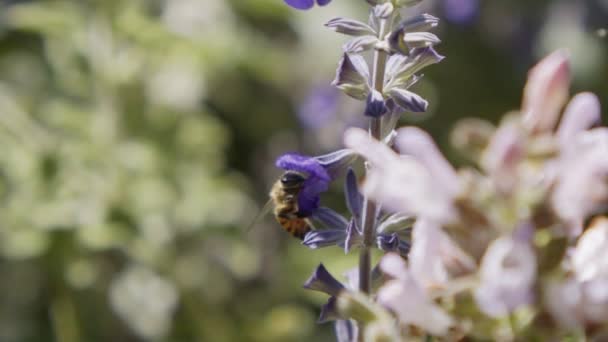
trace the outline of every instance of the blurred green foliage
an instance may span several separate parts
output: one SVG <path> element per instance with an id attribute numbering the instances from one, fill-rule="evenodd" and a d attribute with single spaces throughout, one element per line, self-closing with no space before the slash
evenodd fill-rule
<path id="1" fill-rule="evenodd" d="M 300 285 L 320 260 L 338 273 L 356 265 L 339 250 L 309 251 L 287 236 L 270 220 L 247 234 L 244 229 L 255 215 L 277 173 L 271 160 L 290 149 L 312 154 L 338 147 L 343 128 L 360 120 L 361 107 L 343 98 L 326 128 L 304 128 L 294 114 L 312 87 L 331 81 L 343 39 L 326 31 L 321 24 L 337 14 L 363 18 L 366 4 L 339 0 L 316 12 L 296 13 L 278 0 L 57 0 L 49 1 L 0 1 L 0 288 L 0 341 L 120 341 L 143 340 L 192 341 L 283 341 L 332 340 L 331 325 L 317 326 L 315 321 L 323 296 L 303 292 Z M 419 90 L 433 102 L 430 115 L 414 119 L 445 143 L 451 123 L 463 116 L 494 117 L 517 106 L 525 71 L 538 55 L 532 50 L 544 22 L 534 20 L 554 4 L 532 5 L 522 0 L 510 3 L 486 1 L 476 21 L 457 25 L 445 24 L 439 33 L 444 42 L 438 49 L 449 58 L 429 72 Z M 596 91 L 606 102 L 607 82 L 593 75 L 608 75 L 605 38 L 592 35 L 600 20 L 595 18 L 582 31 L 596 52 L 595 69 L 582 75 L 575 84 L 578 88 Z M 523 24 L 524 31 L 507 32 L 510 27 L 486 27 L 497 12 Z M 338 194 L 327 201 L 343 209 Z M 428 10 L 439 16 L 440 1 Z M 513 50 L 520 45 L 529 50 Z"/>

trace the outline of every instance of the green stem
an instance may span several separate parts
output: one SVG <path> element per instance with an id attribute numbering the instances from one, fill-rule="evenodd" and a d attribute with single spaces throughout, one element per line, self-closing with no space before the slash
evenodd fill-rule
<path id="1" fill-rule="evenodd" d="M 80 341 L 80 337 L 78 320 L 75 305 L 65 284 L 61 284 L 51 303 L 51 313 L 53 328 L 56 342 L 76 342 Z"/>

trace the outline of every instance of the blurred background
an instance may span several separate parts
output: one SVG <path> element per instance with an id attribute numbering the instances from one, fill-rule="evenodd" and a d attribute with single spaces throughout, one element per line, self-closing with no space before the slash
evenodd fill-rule
<path id="1" fill-rule="evenodd" d="M 269 215 L 246 233 L 246 229 L 267 199 L 268 190 L 280 172 L 273 167 L 275 157 L 291 150 L 313 155 L 340 148 L 342 132 L 348 126 L 364 124 L 361 105 L 330 87 L 345 38 L 322 27 L 333 16 L 367 18 L 365 1 L 334 0 L 329 6 L 302 13 L 289 8 L 280 0 L 0 0 L 0 293 L 0 341 L 333 341 L 333 326 L 314 323 L 326 296 L 302 290 L 301 285 L 320 261 L 338 276 L 356 265 L 356 255 L 345 256 L 339 248 L 310 251 L 281 230 Z M 528 68 L 543 55 L 558 48 L 568 48 L 572 57 L 573 91 L 593 90 L 608 107 L 608 1 L 428 0 L 410 13 L 425 11 L 443 19 L 437 32 L 444 42 L 436 49 L 448 58 L 439 65 L 426 69 L 425 79 L 415 89 L 432 102 L 428 113 L 404 118 L 402 124 L 416 124 L 430 130 L 450 159 L 460 161 L 448 145 L 450 129 L 457 119 L 474 115 L 496 121 L 505 112 L 517 108 Z M 323 199 L 325 204 L 344 211 L 338 184 L 334 192 Z"/>

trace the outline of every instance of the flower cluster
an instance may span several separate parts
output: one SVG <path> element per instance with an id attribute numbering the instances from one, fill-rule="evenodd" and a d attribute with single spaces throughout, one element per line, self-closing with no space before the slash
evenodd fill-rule
<path id="1" fill-rule="evenodd" d="M 454 169 L 440 153 L 430 136 L 418 128 L 410 127 L 398 129 L 394 149 L 374 139 L 361 129 L 350 129 L 345 135 L 345 145 L 363 156 L 372 166 L 362 187 L 363 193 L 392 211 L 416 217 L 408 263 L 394 256 L 386 256 L 381 263 L 382 271 L 393 279 L 378 290 L 378 301 L 393 312 L 403 326 L 416 326 L 430 334 L 455 338 L 466 336 L 488 339 L 534 338 L 540 336 L 556 339 L 571 333 L 593 332 L 590 328 L 608 323 L 607 297 L 602 292 L 607 285 L 603 257 L 607 246 L 608 218 L 598 218 L 585 228 L 584 222 L 608 206 L 608 165 L 605 158 L 608 148 L 608 131 L 605 127 L 591 128 L 600 121 L 600 106 L 596 96 L 589 93 L 576 94 L 559 117 L 568 99 L 569 78 L 568 57 L 563 51 L 557 51 L 544 59 L 530 71 L 521 111 L 506 116 L 498 127 L 477 119 L 467 119 L 456 127 L 452 140 L 475 164 L 474 168 Z"/>
<path id="2" fill-rule="evenodd" d="M 277 167 L 300 172 L 308 177 L 298 197 L 299 213 L 317 227 L 305 235 L 302 244 L 313 249 L 330 246 L 360 251 L 360 267 L 348 273 L 348 284 L 342 284 L 320 264 L 304 287 L 330 295 L 318 321 L 335 320 L 338 341 L 398 341 L 408 337 L 437 336 L 452 340 L 466 338 L 500 340 L 548 338 L 554 340 L 580 333 L 597 338 L 608 322 L 607 269 L 603 259 L 608 248 L 608 218 L 598 218 L 586 227 L 585 222 L 608 207 L 608 129 L 592 127 L 600 121 L 600 103 L 595 95 L 581 92 L 569 101 L 569 58 L 562 50 L 549 55 L 531 70 L 524 91 L 521 110 L 505 116 L 498 126 L 479 119 L 465 119 L 455 127 L 451 142 L 473 165 L 456 169 L 444 157 L 430 135 L 416 127 L 395 128 L 399 116 L 406 112 L 424 112 L 429 102 L 409 89 L 420 79 L 420 70 L 444 59 L 433 48 L 441 40 L 427 30 L 438 25 L 438 18 L 425 14 L 403 19 L 399 8 L 418 4 L 418 0 L 367 0 L 372 6 L 369 22 L 335 17 L 325 26 L 352 38 L 345 44 L 333 84 L 349 96 L 365 102 L 364 115 L 370 118 L 369 131 L 351 127 L 344 134 L 345 149 L 322 157 L 280 156 Z M 345 171 L 344 191 L 348 217 L 320 205 L 320 195 L 341 171 Z M 366 174 L 361 184 L 352 168 L 355 154 L 364 160 Z M 387 253 L 373 270 L 369 250 L 374 247 Z M 312 8 L 315 1 L 285 0 L 289 5 L 301 9 Z M 365 56 L 367 51 L 374 51 L 371 66 Z M 320 6 L 330 1 L 317 1 Z"/>

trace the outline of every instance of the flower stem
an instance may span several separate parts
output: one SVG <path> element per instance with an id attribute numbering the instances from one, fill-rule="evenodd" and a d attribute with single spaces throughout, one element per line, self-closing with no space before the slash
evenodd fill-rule
<path id="1" fill-rule="evenodd" d="M 374 202 L 366 198 L 365 208 L 366 208 L 363 225 L 363 246 L 360 252 L 359 263 L 359 289 L 364 293 L 370 293 L 371 289 L 371 248 L 374 242 L 374 232 L 376 224 L 376 215 L 377 207 Z M 387 57 L 386 51 L 376 50 L 374 53 L 372 75 L 373 85 L 374 89 L 382 93 L 383 89 L 385 69 Z M 376 139 L 381 139 L 381 118 L 370 118 L 369 131 L 371 136 Z M 388 28 L 388 21 L 385 19 L 380 20 L 379 39 L 384 39 Z"/>

